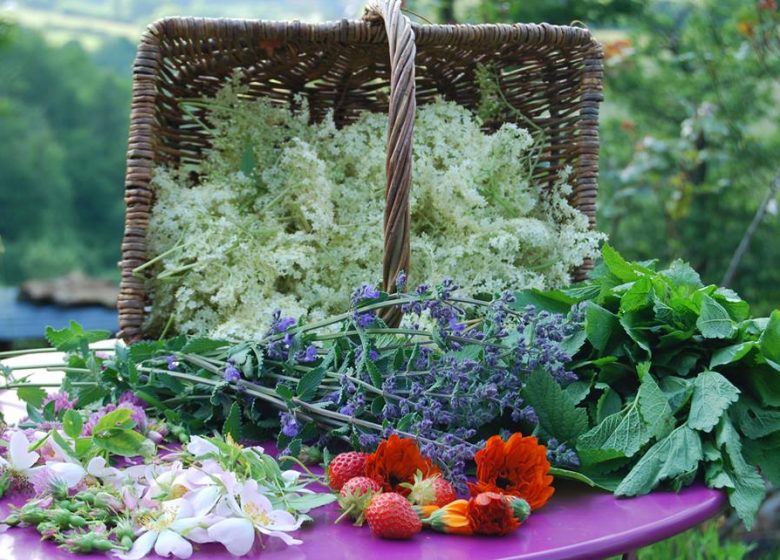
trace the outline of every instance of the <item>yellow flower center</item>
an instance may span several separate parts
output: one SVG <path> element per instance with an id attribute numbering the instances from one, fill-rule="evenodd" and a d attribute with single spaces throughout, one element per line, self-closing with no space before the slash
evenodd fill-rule
<path id="1" fill-rule="evenodd" d="M 150 531 L 160 532 L 168 528 L 175 521 L 178 508 L 167 506 L 163 506 L 163 508 L 159 510 L 142 515 L 139 520 L 140 524 L 145 528 Z"/>
<path id="2" fill-rule="evenodd" d="M 259 508 L 254 503 L 250 502 L 244 506 L 244 511 L 253 524 L 267 527 L 268 526 L 273 525 L 273 520 L 268 516 L 267 512 Z"/>

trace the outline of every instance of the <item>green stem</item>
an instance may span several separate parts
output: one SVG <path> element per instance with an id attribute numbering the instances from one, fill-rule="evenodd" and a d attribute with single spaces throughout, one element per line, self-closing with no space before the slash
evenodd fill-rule
<path id="1" fill-rule="evenodd" d="M 50 353 L 59 352 L 59 350 L 55 348 L 35 348 L 37 349 L 16 350 L 0 352 L 0 359 L 8 358 L 18 356 L 29 354 Z"/>

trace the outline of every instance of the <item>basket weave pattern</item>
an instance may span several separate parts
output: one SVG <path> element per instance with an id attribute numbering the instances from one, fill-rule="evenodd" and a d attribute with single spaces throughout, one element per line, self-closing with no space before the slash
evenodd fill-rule
<path id="1" fill-rule="evenodd" d="M 121 337 L 128 341 L 144 337 L 144 318 L 153 299 L 147 291 L 145 278 L 132 271 L 149 260 L 145 235 L 155 195 L 150 184 L 154 168 L 198 161 L 209 146 L 208 134 L 182 106 L 181 100 L 213 95 L 240 69 L 251 98 L 266 98 L 283 106 L 293 106 L 299 94 L 307 100 L 313 120 L 320 119 L 331 109 L 337 127 L 353 122 L 362 111 L 388 113 L 387 187 L 384 231 L 385 249 L 383 280 L 385 289 L 392 291 L 398 271 L 410 269 L 409 190 L 412 183 L 412 145 L 415 108 L 440 96 L 474 110 L 479 105 L 480 93 L 474 74 L 481 63 L 497 69 L 503 95 L 515 110 L 507 112 L 503 120 L 527 128 L 529 120 L 544 131 L 545 144 L 535 175 L 542 184 L 552 184 L 561 168 L 571 166 L 574 172 L 571 202 L 595 224 L 598 159 L 598 107 L 602 97 L 602 49 L 586 29 L 543 24 L 487 25 L 414 25 L 401 13 L 399 0 L 372 5 L 363 20 L 318 24 L 194 18 L 166 18 L 150 26 L 142 38 L 133 69 L 133 93 L 125 190 L 126 218 L 120 265 L 122 277 L 118 306 Z M 591 265 L 587 262 L 572 274 L 580 279 Z M 206 114 L 195 112 L 197 119 L 208 119 Z M 389 316 L 387 322 L 397 322 L 398 316 Z"/>

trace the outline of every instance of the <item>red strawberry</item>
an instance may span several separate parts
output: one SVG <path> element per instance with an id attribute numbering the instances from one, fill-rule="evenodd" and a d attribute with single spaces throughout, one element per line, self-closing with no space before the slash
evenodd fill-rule
<path id="1" fill-rule="evenodd" d="M 399 485 L 409 490 L 408 498 L 414 505 L 423 506 L 433 505 L 442 507 L 457 499 L 456 493 L 453 487 L 449 482 L 437 475 L 431 476 L 424 478 L 422 473 L 419 469 L 415 475 L 412 482 L 402 483 Z"/>
<path id="2" fill-rule="evenodd" d="M 362 526 L 365 518 L 365 511 L 369 504 L 372 498 L 382 490 L 381 486 L 374 480 L 366 477 L 361 476 L 352 478 L 342 486 L 338 500 L 343 513 L 336 521 L 337 524 L 345 515 L 350 515 L 355 521 L 355 526 Z"/>
<path id="3" fill-rule="evenodd" d="M 365 513 L 366 519 L 373 534 L 381 538 L 394 539 L 409 539 L 422 530 L 422 524 L 409 501 L 398 493 L 391 492 L 379 494 L 373 497 Z"/>
<path id="4" fill-rule="evenodd" d="M 457 494 L 452 484 L 443 478 L 437 477 L 432 482 L 435 493 L 434 505 L 442 507 L 456 500 L 457 500 Z"/>
<path id="5" fill-rule="evenodd" d="M 336 491 L 340 491 L 344 484 L 349 480 L 355 477 L 363 476 L 365 473 L 365 465 L 367 454 L 358 452 L 347 452 L 340 454 L 333 458 L 328 467 L 328 474 L 329 486 Z"/>

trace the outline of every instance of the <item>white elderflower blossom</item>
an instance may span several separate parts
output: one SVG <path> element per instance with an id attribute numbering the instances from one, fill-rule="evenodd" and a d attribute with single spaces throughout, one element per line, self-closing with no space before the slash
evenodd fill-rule
<path id="1" fill-rule="evenodd" d="M 274 309 L 312 320 L 347 309 L 351 290 L 365 282 L 373 284 L 381 277 L 387 115 L 365 112 L 350 124 L 337 130 L 331 114 L 311 125 L 307 104 L 300 98 L 296 112 L 261 101 L 239 100 L 242 88 L 233 84 L 203 103 L 209 106 L 213 147 L 201 163 L 181 170 L 157 169 L 153 183 L 158 195 L 148 231 L 151 253 L 161 255 L 151 287 L 155 303 L 151 319 L 162 328 L 171 314 L 178 332 L 235 337 L 256 337 L 265 333 Z M 485 133 L 478 118 L 458 104 L 439 100 L 417 109 L 413 152 L 414 172 L 411 193 L 412 262 L 409 283 L 438 282 L 451 275 L 468 291 L 478 292 L 528 288 L 553 288 L 567 284 L 569 270 L 596 254 L 602 235 L 588 230 L 588 219 L 568 203 L 570 170 L 564 170 L 553 185 L 536 183 L 532 176 L 534 140 L 527 131 L 509 122 L 492 134 Z M 188 178 L 194 170 L 201 179 L 196 185 Z"/>

